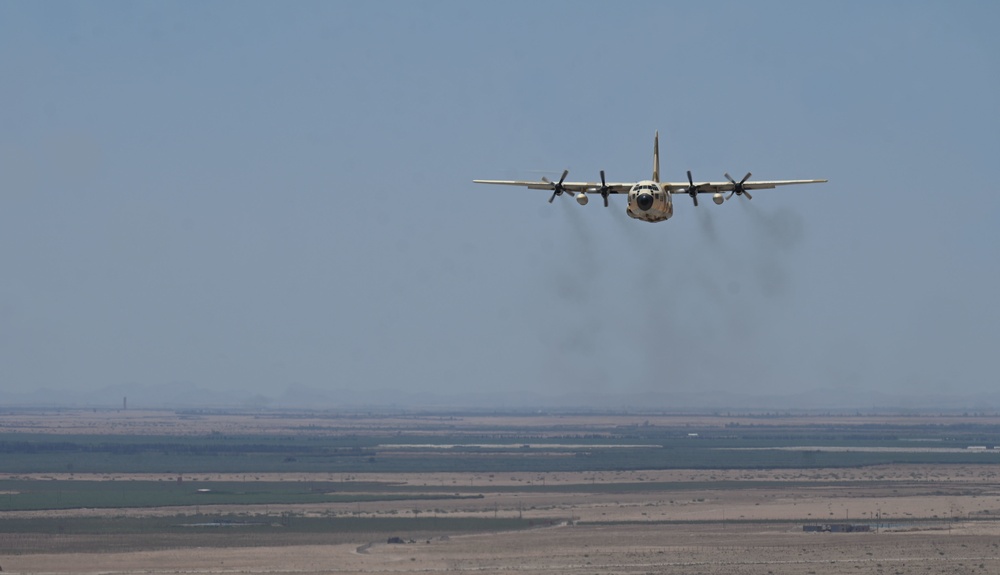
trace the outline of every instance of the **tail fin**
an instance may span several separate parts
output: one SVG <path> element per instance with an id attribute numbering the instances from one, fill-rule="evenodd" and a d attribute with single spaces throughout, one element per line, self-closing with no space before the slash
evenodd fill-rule
<path id="1" fill-rule="evenodd" d="M 660 171 L 659 166 L 658 136 L 658 129 L 655 134 L 654 141 L 654 154 L 653 156 L 654 162 L 652 180 L 655 182 L 659 183 L 660 179 L 659 178 Z"/>

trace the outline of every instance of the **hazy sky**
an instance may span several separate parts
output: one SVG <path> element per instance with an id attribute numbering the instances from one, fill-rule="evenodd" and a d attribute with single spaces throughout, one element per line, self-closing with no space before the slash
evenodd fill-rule
<path id="1" fill-rule="evenodd" d="M 1000 171 L 1000 4 L 993 2 L 362 2 L 3 2 L 0 12 L 0 391 L 95 390 L 109 385 L 182 383 L 275 396 L 294 383 L 319 389 L 399 389 L 448 393 L 526 390 L 543 395 L 655 391 L 784 394 L 823 388 L 848 395 L 877 390 L 904 398 L 936 391 L 967 395 L 1000 390 Z M 472 185 L 473 178 L 536 178 L 570 168 L 570 179 L 632 181 L 650 177 L 653 131 L 659 130 L 663 179 L 723 179 L 724 172 L 764 179 L 829 178 L 828 184 L 768 190 L 718 206 L 677 196 L 673 220 L 653 225 L 626 218 L 624 197 L 580 207 L 567 197 L 548 205 L 546 191 Z"/>

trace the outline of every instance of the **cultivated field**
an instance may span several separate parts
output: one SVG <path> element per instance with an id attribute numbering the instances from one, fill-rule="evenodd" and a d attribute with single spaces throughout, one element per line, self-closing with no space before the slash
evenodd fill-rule
<path id="1" fill-rule="evenodd" d="M 792 574 L 827 573 L 1000 573 L 1000 453 L 1000 418 L 994 416 L 916 415 L 596 414 L 404 414 L 121 412 L 91 411 L 12 411 L 0 414 L 0 566 L 6 572 L 61 573 L 386 573 L 430 572 Z M 803 525 L 853 525 L 868 532 L 803 533 Z"/>

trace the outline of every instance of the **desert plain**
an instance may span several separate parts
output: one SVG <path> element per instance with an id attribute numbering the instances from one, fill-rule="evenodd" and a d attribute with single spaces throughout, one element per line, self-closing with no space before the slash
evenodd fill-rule
<path id="1" fill-rule="evenodd" d="M 859 574 L 1000 573 L 1000 458 L 991 441 L 1000 427 L 1000 417 L 988 415 L 867 415 L 793 414 L 768 417 L 722 414 L 447 414 L 203 413 L 160 411 L 29 410 L 0 413 L 0 436 L 6 449 L 0 461 L 0 569 L 17 573 L 472 573 Z M 265 501 L 206 499 L 201 503 L 84 505 L 70 496 L 74 486 L 105 483 L 121 486 L 142 484 L 207 494 L 233 484 Z M 164 463 L 171 456 L 165 439 L 258 445 L 262 437 L 296 438 L 273 464 L 261 454 L 214 467 L 219 454 Z M 276 485 L 314 487 L 302 500 L 268 500 L 254 490 Z M 328 446 L 320 458 L 312 444 L 356 438 L 358 457 L 348 457 Z M 155 445 L 160 457 L 128 450 L 116 458 L 119 443 Z M 34 494 L 35 487 L 60 486 L 55 504 Z M 82 455 L 68 446 L 77 435 L 93 443 Z M 772 454 L 754 464 L 753 449 Z M 143 458 L 144 469 L 135 469 L 135 457 Z M 685 467 L 685 456 L 699 466 Z"/>

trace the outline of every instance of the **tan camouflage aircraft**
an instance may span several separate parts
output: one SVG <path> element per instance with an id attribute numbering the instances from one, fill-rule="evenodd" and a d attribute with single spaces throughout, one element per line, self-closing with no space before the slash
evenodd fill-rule
<path id="1" fill-rule="evenodd" d="M 565 182 L 569 170 L 564 170 L 559 181 L 554 182 L 544 178 L 540 181 L 494 180 L 474 180 L 474 183 L 509 185 L 552 191 L 549 202 L 566 193 L 572 193 L 580 206 L 588 203 L 588 194 L 600 194 L 607 208 L 609 194 L 628 194 L 627 214 L 633 218 L 649 222 L 665 221 L 673 215 L 672 194 L 688 194 L 697 208 L 699 194 L 712 194 L 712 199 L 717 206 L 736 195 L 752 199 L 750 190 L 769 189 L 784 185 L 818 183 L 828 182 L 824 179 L 749 181 L 749 172 L 739 181 L 735 181 L 728 173 L 724 174 L 728 181 L 694 183 L 691 171 L 687 171 L 688 182 L 660 182 L 659 174 L 658 131 L 654 137 L 653 170 L 652 179 L 635 182 L 606 182 L 604 170 L 600 170 L 601 182 Z M 729 192 L 729 196 L 724 196 L 724 192 Z"/>

